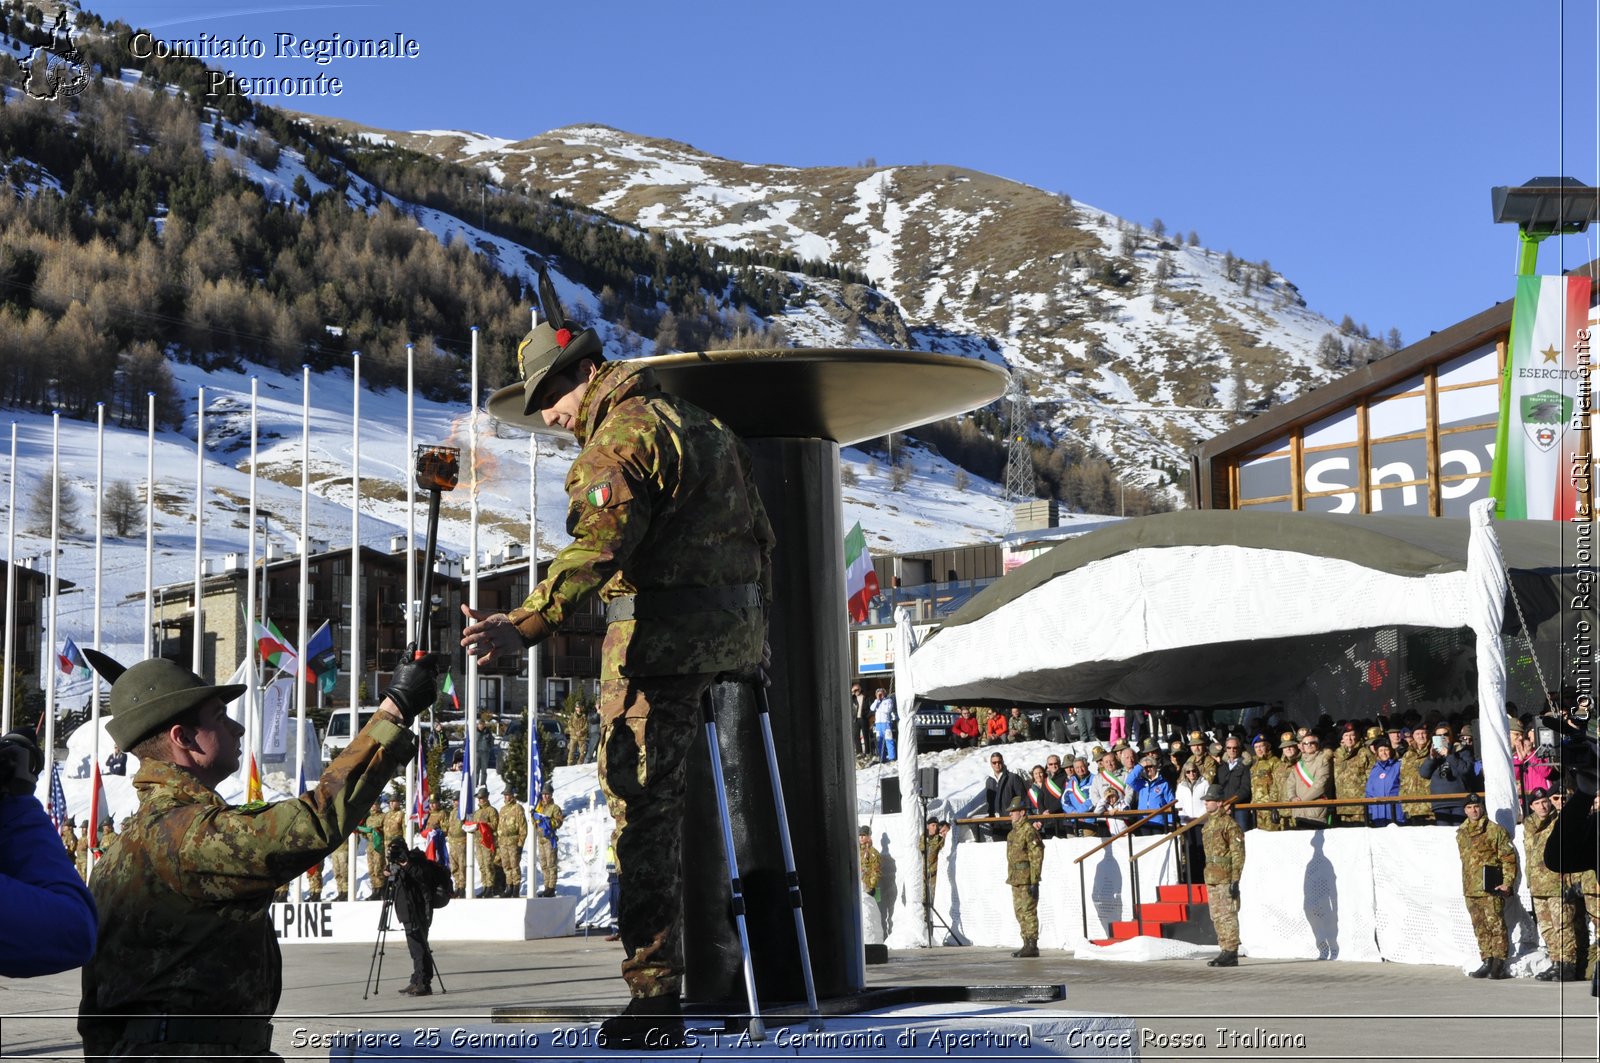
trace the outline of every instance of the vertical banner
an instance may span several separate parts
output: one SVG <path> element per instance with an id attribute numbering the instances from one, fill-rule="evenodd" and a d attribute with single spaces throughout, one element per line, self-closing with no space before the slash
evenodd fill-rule
<path id="1" fill-rule="evenodd" d="M 1578 515 L 1579 501 L 1572 474 L 1575 457 L 1590 450 L 1583 443 L 1578 419 L 1580 383 L 1588 372 L 1578 361 L 1579 331 L 1587 326 L 1592 280 L 1587 277 L 1519 276 L 1511 339 L 1504 376 L 1492 482 L 1501 519 L 1571 520 Z"/>

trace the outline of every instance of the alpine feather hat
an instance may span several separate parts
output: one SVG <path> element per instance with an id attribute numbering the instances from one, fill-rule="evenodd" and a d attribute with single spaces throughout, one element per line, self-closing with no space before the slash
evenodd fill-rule
<path id="1" fill-rule="evenodd" d="M 517 349 L 517 367 L 522 376 L 523 416 L 532 415 L 539 407 L 539 388 L 549 374 L 560 372 L 584 358 L 603 357 L 603 346 L 597 333 L 590 327 L 574 332 L 568 325 L 547 272 L 541 267 L 539 275 L 540 306 L 545 319 L 526 334 Z"/>
<path id="2" fill-rule="evenodd" d="M 190 710 L 216 697 L 225 704 L 238 698 L 247 690 L 243 684 L 211 685 L 173 661 L 157 658 L 133 665 L 120 674 L 112 684 L 109 703 L 110 720 L 106 731 L 122 750 L 128 750 Z"/>

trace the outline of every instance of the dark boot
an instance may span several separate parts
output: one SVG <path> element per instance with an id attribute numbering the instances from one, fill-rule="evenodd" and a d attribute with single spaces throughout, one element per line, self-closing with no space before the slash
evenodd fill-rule
<path id="1" fill-rule="evenodd" d="M 686 1041 L 679 996 L 674 995 L 647 998 L 632 998 L 622 1014 L 606 1020 L 601 1025 L 597 1047 L 609 1050 L 663 1050 L 683 1047 Z"/>
<path id="2" fill-rule="evenodd" d="M 1213 967 L 1237 967 L 1238 965 L 1236 950 L 1222 950 L 1216 957 L 1209 961 L 1207 965 Z"/>
<path id="3" fill-rule="evenodd" d="M 1490 961 L 1491 967 L 1488 977 L 1493 980 L 1503 980 L 1511 977 L 1507 968 L 1507 961 L 1502 958 L 1497 958 Z"/>
<path id="4" fill-rule="evenodd" d="M 1012 956 L 1016 958 L 1037 958 L 1040 954 L 1037 948 L 1036 938 L 1025 938 L 1021 949 L 1013 952 Z"/>
<path id="5" fill-rule="evenodd" d="M 1552 963 L 1551 966 L 1534 976 L 1535 980 L 1544 981 L 1564 981 L 1563 972 L 1564 965 L 1559 963 Z"/>
<path id="6" fill-rule="evenodd" d="M 1479 979 L 1488 977 L 1491 973 L 1493 969 L 1494 961 L 1489 959 L 1484 959 L 1482 965 L 1477 969 L 1469 973 L 1467 977 Z"/>
<path id="7" fill-rule="evenodd" d="M 1576 962 L 1559 964 L 1559 974 L 1557 980 L 1562 982 L 1577 981 L 1581 979 L 1581 973 Z"/>

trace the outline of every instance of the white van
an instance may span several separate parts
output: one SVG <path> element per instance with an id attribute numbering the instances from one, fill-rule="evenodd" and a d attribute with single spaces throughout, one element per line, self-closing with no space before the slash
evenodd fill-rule
<path id="1" fill-rule="evenodd" d="M 336 757 L 370 721 L 378 710 L 378 706 L 362 707 L 359 711 L 359 723 L 356 718 L 356 710 L 352 707 L 337 708 L 332 711 L 322 743 L 323 760 L 326 764 Z"/>

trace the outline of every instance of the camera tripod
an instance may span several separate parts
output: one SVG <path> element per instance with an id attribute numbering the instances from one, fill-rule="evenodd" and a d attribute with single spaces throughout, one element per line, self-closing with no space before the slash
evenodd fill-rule
<path id="1" fill-rule="evenodd" d="M 393 891 L 394 885 L 393 864 L 387 877 L 383 889 L 383 901 L 373 953 L 363 994 L 363 1000 L 378 992 L 378 985 L 381 980 L 382 965 L 386 950 L 386 937 L 390 928 L 389 920 L 393 905 Z M 429 969 L 438 981 L 441 995 L 448 992 L 429 942 L 424 941 L 424 948 Z"/>

